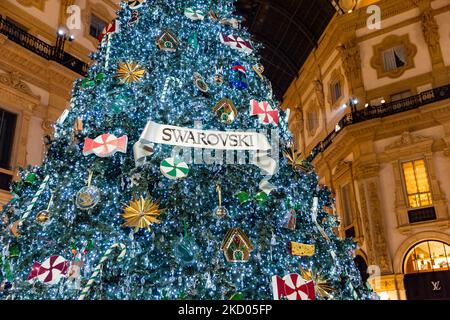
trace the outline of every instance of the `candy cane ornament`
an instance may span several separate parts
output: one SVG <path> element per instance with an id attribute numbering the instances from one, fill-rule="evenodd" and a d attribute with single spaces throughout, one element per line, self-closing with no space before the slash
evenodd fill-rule
<path id="1" fill-rule="evenodd" d="M 182 82 L 177 78 L 172 76 L 170 77 L 168 77 L 165 82 L 161 98 L 162 103 L 163 102 L 167 102 L 167 95 L 169 90 L 169 86 L 171 82 L 175 83 L 175 85 L 179 88 L 183 87 L 182 86 Z"/>
<path id="2" fill-rule="evenodd" d="M 25 220 L 30 214 L 36 202 L 45 189 L 47 185 L 49 180 L 49 176 L 47 175 L 44 179 L 39 188 L 33 197 L 31 202 L 28 206 L 25 212 L 20 219 L 21 221 L 19 224 L 21 225 L 23 220 Z"/>
<path id="3" fill-rule="evenodd" d="M 123 260 L 125 256 L 126 252 L 126 246 L 122 243 L 116 243 L 110 246 L 110 247 L 105 253 L 95 268 L 94 271 L 91 276 L 87 283 L 83 289 L 80 296 L 79 296 L 78 300 L 84 300 L 86 297 L 89 291 L 99 274 L 105 262 L 110 258 L 112 253 L 114 249 L 120 249 L 120 253 L 118 257 L 117 258 L 117 262 L 119 262 Z"/>

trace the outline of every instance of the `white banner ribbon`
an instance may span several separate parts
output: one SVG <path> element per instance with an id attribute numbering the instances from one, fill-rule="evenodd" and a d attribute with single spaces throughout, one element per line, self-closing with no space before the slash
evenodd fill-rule
<path id="1" fill-rule="evenodd" d="M 140 140 L 133 146 L 135 161 L 137 166 L 144 163 L 146 157 L 153 154 L 153 144 L 162 144 L 182 147 L 206 149 L 246 151 L 256 151 L 254 160 L 254 164 L 263 170 L 266 176 L 260 183 L 260 187 L 264 192 L 269 193 L 275 188 L 268 182 L 277 169 L 277 162 L 267 155 L 272 148 L 265 135 L 260 133 L 252 132 L 231 132 L 205 130 L 186 128 L 168 125 L 162 125 L 149 120 L 141 135 Z"/>

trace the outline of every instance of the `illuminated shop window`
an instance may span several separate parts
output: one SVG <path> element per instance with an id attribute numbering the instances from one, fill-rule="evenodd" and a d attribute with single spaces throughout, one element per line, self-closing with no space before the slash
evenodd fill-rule
<path id="1" fill-rule="evenodd" d="M 414 246 L 406 256 L 404 263 L 404 274 L 413 273 L 443 271 L 450 271 L 450 246 L 442 242 L 436 241 L 425 241 Z"/>
<path id="2" fill-rule="evenodd" d="M 432 201 L 430 186 L 425 160 L 421 159 L 421 160 L 406 162 L 402 163 L 402 167 L 405 186 L 408 202 L 409 207 L 414 208 L 424 207 L 427 206 L 431 206 L 433 202 Z"/>

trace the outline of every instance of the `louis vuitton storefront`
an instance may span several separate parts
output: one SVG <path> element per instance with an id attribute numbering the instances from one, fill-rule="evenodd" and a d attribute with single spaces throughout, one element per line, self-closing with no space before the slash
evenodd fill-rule
<path id="1" fill-rule="evenodd" d="M 403 264 L 404 278 L 404 284 L 407 300 L 450 300 L 450 246 L 443 242 L 431 240 L 418 243 L 412 247 L 405 257 Z"/>

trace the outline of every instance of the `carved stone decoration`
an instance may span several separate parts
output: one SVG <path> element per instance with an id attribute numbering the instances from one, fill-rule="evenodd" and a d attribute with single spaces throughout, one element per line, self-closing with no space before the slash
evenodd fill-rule
<path id="1" fill-rule="evenodd" d="M 373 56 L 371 60 L 371 65 L 377 72 L 378 79 L 379 78 L 387 77 L 392 78 L 397 78 L 403 75 L 407 70 L 415 68 L 414 59 L 417 53 L 417 47 L 410 40 L 409 33 L 401 36 L 394 35 L 390 35 L 384 38 L 382 42 L 378 44 L 373 47 Z M 404 66 L 388 71 L 385 70 L 384 59 L 383 53 L 387 50 L 401 45 L 403 45 L 405 52 L 405 62 Z"/>
<path id="2" fill-rule="evenodd" d="M 343 66 L 346 77 L 349 82 L 356 81 L 361 81 L 361 62 L 360 49 L 355 39 L 352 39 L 342 45 L 337 47 L 338 52 L 340 53 Z"/>
<path id="3" fill-rule="evenodd" d="M 53 127 L 54 123 L 51 121 L 47 120 L 43 120 L 41 125 L 43 130 L 47 133 L 49 133 L 53 131 Z"/>
<path id="4" fill-rule="evenodd" d="M 0 74 L 0 83 L 4 84 L 15 89 L 19 91 L 35 98 L 38 98 L 38 96 L 34 95 L 32 91 L 28 85 L 21 80 L 22 75 L 18 72 L 13 72 L 9 73 L 4 73 Z"/>
<path id="5" fill-rule="evenodd" d="M 300 109 L 295 109 L 291 111 L 291 113 L 289 121 L 289 128 L 290 128 L 292 132 L 297 132 L 302 133 L 304 129 L 304 123 L 303 114 Z"/>
<path id="6" fill-rule="evenodd" d="M 320 107 L 323 108 L 325 105 L 325 98 L 323 84 L 321 80 L 315 80 L 313 81 L 314 87 L 314 89 L 316 96 L 318 102 Z"/>
<path id="7" fill-rule="evenodd" d="M 432 140 L 432 138 L 427 137 L 419 135 L 413 135 L 409 132 L 404 132 L 399 139 L 394 142 L 386 147 L 385 150 L 390 150 L 405 147 L 409 147 L 412 145 L 422 142 Z"/>
<path id="8" fill-rule="evenodd" d="M 24 6 L 28 7 L 33 6 L 37 8 L 42 11 L 44 11 L 45 6 L 45 2 L 48 0 L 17 0 L 18 3 Z"/>
<path id="9" fill-rule="evenodd" d="M 440 56 L 441 52 L 440 49 L 439 28 L 437 23 L 435 19 L 431 8 L 426 10 L 422 14 L 421 18 L 422 22 L 422 29 L 425 40 L 429 47 L 433 57 Z"/>

